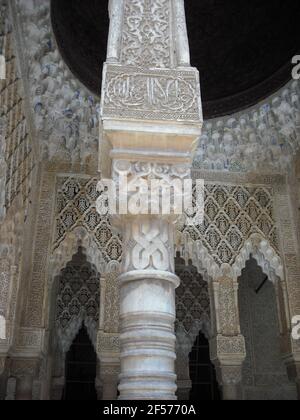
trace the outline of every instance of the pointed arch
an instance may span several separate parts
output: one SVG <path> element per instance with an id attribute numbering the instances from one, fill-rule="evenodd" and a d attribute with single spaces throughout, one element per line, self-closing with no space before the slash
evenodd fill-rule
<path id="1" fill-rule="evenodd" d="M 198 336 L 201 331 L 208 341 L 211 339 L 211 321 L 207 318 L 203 318 L 200 320 L 194 320 L 193 324 L 188 334 L 182 326 L 178 326 L 176 333 L 176 346 L 177 350 L 187 356 L 189 355 Z"/>
<path id="2" fill-rule="evenodd" d="M 58 343 L 61 350 L 63 354 L 66 354 L 70 349 L 72 345 L 82 326 L 83 325 L 86 327 L 89 337 L 96 353 L 97 353 L 97 324 L 90 319 L 85 318 L 85 316 L 82 312 L 79 316 L 73 318 L 73 319 L 67 328 L 62 332 L 59 328 L 57 332 L 58 338 Z"/>

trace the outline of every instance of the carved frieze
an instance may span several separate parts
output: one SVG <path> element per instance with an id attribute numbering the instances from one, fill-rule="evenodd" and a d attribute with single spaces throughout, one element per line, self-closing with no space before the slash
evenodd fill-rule
<path id="1" fill-rule="evenodd" d="M 122 66 L 106 64 L 104 70 L 103 90 L 102 101 L 102 119 L 119 119 L 169 121 L 179 121 L 200 123 L 201 118 L 201 103 L 198 72 L 194 69 L 184 70 L 171 70 L 157 69 L 149 70 L 134 68 L 127 66 Z"/>

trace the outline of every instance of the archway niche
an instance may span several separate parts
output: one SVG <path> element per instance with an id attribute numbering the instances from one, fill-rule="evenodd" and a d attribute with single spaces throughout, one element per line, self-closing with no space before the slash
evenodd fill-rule
<path id="1" fill-rule="evenodd" d="M 82 400 L 94 399 L 96 391 L 100 400 L 101 390 L 97 389 L 94 382 L 94 390 L 91 386 L 91 378 L 95 377 L 96 381 L 100 377 L 99 360 L 93 358 L 96 353 L 97 332 L 99 323 L 100 289 L 100 275 L 95 267 L 88 261 L 83 249 L 80 245 L 72 259 L 55 279 L 52 292 L 52 302 L 50 352 L 52 360 L 52 372 L 50 398 L 54 400 L 73 399 L 70 389 L 72 380 L 82 384 L 83 390 L 86 383 L 86 389 L 90 389 L 91 395 L 82 392 Z M 87 358 L 84 365 L 84 353 Z M 70 370 L 73 363 L 74 370 Z M 78 393 L 74 391 L 74 396 Z"/>
<path id="2" fill-rule="evenodd" d="M 181 283 L 176 292 L 176 333 L 177 343 L 176 347 L 177 355 L 176 368 L 178 389 L 177 394 L 179 400 L 206 400 L 219 399 L 218 386 L 216 380 L 215 369 L 210 360 L 209 349 L 209 340 L 211 337 L 211 317 L 209 287 L 208 282 L 204 280 L 204 276 L 199 273 L 196 267 L 193 266 L 191 262 L 187 265 L 184 259 L 178 255 L 175 261 L 176 269 L 176 274 L 180 277 Z"/>
<path id="3" fill-rule="evenodd" d="M 282 324 L 284 310 L 281 306 L 283 301 L 280 298 L 280 289 L 279 279 L 277 280 L 278 284 L 271 282 L 259 266 L 255 259 L 251 257 L 242 273 L 239 279 L 239 293 L 238 291 L 241 332 L 245 338 L 246 344 L 246 359 L 243 366 L 242 382 L 243 400 L 290 400 L 297 399 L 295 385 L 289 382 L 285 365 L 283 361 L 282 346 L 282 338 L 285 333 L 285 329 Z"/>

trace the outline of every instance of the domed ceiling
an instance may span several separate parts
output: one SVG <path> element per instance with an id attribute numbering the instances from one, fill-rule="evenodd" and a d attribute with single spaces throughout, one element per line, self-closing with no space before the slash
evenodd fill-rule
<path id="1" fill-rule="evenodd" d="M 300 51 L 300 2 L 293 0 L 252 0 L 248 2 L 237 0 L 185 0 L 192 64 L 200 70 L 204 115 L 206 119 L 228 114 L 247 108 L 272 94 L 291 79 L 291 58 Z M 100 95 L 102 74 L 102 65 L 105 60 L 109 22 L 108 15 L 108 0 L 52 0 L 51 5 L 52 23 L 58 46 L 65 61 L 75 76 L 96 95 Z"/>

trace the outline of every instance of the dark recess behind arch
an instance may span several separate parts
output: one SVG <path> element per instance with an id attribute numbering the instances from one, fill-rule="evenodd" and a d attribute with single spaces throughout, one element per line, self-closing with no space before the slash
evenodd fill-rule
<path id="1" fill-rule="evenodd" d="M 249 1 L 233 0 L 185 0 L 192 64 L 200 70 L 204 115 L 206 119 L 231 113 L 253 105 L 273 93 L 291 79 L 291 58 L 299 51 L 300 39 L 300 0 L 253 0 Z M 101 94 L 102 65 L 106 57 L 107 40 L 109 24 L 108 13 L 108 0 L 51 0 L 52 25 L 61 54 L 71 71 L 87 88 L 97 95 Z"/>

